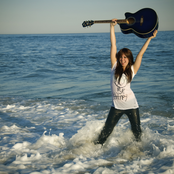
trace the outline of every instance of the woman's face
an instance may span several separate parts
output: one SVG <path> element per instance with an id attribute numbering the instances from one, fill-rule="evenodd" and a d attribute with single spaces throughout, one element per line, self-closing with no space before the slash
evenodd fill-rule
<path id="1" fill-rule="evenodd" d="M 125 56 L 127 55 L 123 54 L 122 55 L 119 59 L 120 64 L 122 65 L 123 69 L 125 69 L 129 62 L 129 59 Z"/>

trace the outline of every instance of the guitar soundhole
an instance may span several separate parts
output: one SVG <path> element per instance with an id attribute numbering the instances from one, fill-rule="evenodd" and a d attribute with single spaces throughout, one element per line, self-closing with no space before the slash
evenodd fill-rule
<path id="1" fill-rule="evenodd" d="M 135 18 L 131 17 L 127 19 L 128 21 L 128 25 L 133 25 L 135 22 Z"/>

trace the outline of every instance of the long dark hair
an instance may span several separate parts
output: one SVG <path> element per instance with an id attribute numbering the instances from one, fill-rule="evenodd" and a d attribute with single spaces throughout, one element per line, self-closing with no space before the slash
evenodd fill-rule
<path id="1" fill-rule="evenodd" d="M 120 84 L 120 79 L 121 79 L 123 72 L 127 77 L 128 82 L 131 82 L 132 78 L 132 72 L 131 67 L 134 63 L 133 59 L 133 55 L 131 51 L 127 48 L 125 48 L 121 49 L 116 55 L 117 61 L 117 66 L 115 72 L 115 76 L 116 80 L 118 77 L 118 81 Z M 122 65 L 121 65 L 119 60 L 120 58 L 124 53 L 125 55 L 129 60 L 129 62 L 127 66 L 126 67 L 125 71 L 123 71 Z"/>

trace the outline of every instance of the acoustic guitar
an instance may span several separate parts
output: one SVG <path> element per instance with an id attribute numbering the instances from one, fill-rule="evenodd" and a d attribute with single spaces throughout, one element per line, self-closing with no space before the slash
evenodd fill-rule
<path id="1" fill-rule="evenodd" d="M 152 9 L 150 8 L 144 8 L 134 13 L 132 13 L 126 12 L 125 15 L 126 18 L 121 20 L 117 20 L 117 22 L 120 26 L 122 33 L 126 34 L 133 33 L 139 37 L 142 38 L 147 38 L 153 35 L 154 30 L 157 30 L 159 25 L 157 13 Z M 82 24 L 83 27 L 90 26 L 96 23 L 115 23 L 111 20 L 99 20 L 95 21 L 91 20 L 92 21 L 84 21 Z"/>

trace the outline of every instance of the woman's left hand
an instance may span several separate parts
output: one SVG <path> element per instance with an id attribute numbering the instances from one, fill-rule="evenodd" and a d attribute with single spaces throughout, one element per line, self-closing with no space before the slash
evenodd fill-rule
<path id="1" fill-rule="evenodd" d="M 149 37 L 151 38 L 155 38 L 158 32 L 156 29 L 153 33 L 153 36 Z"/>

